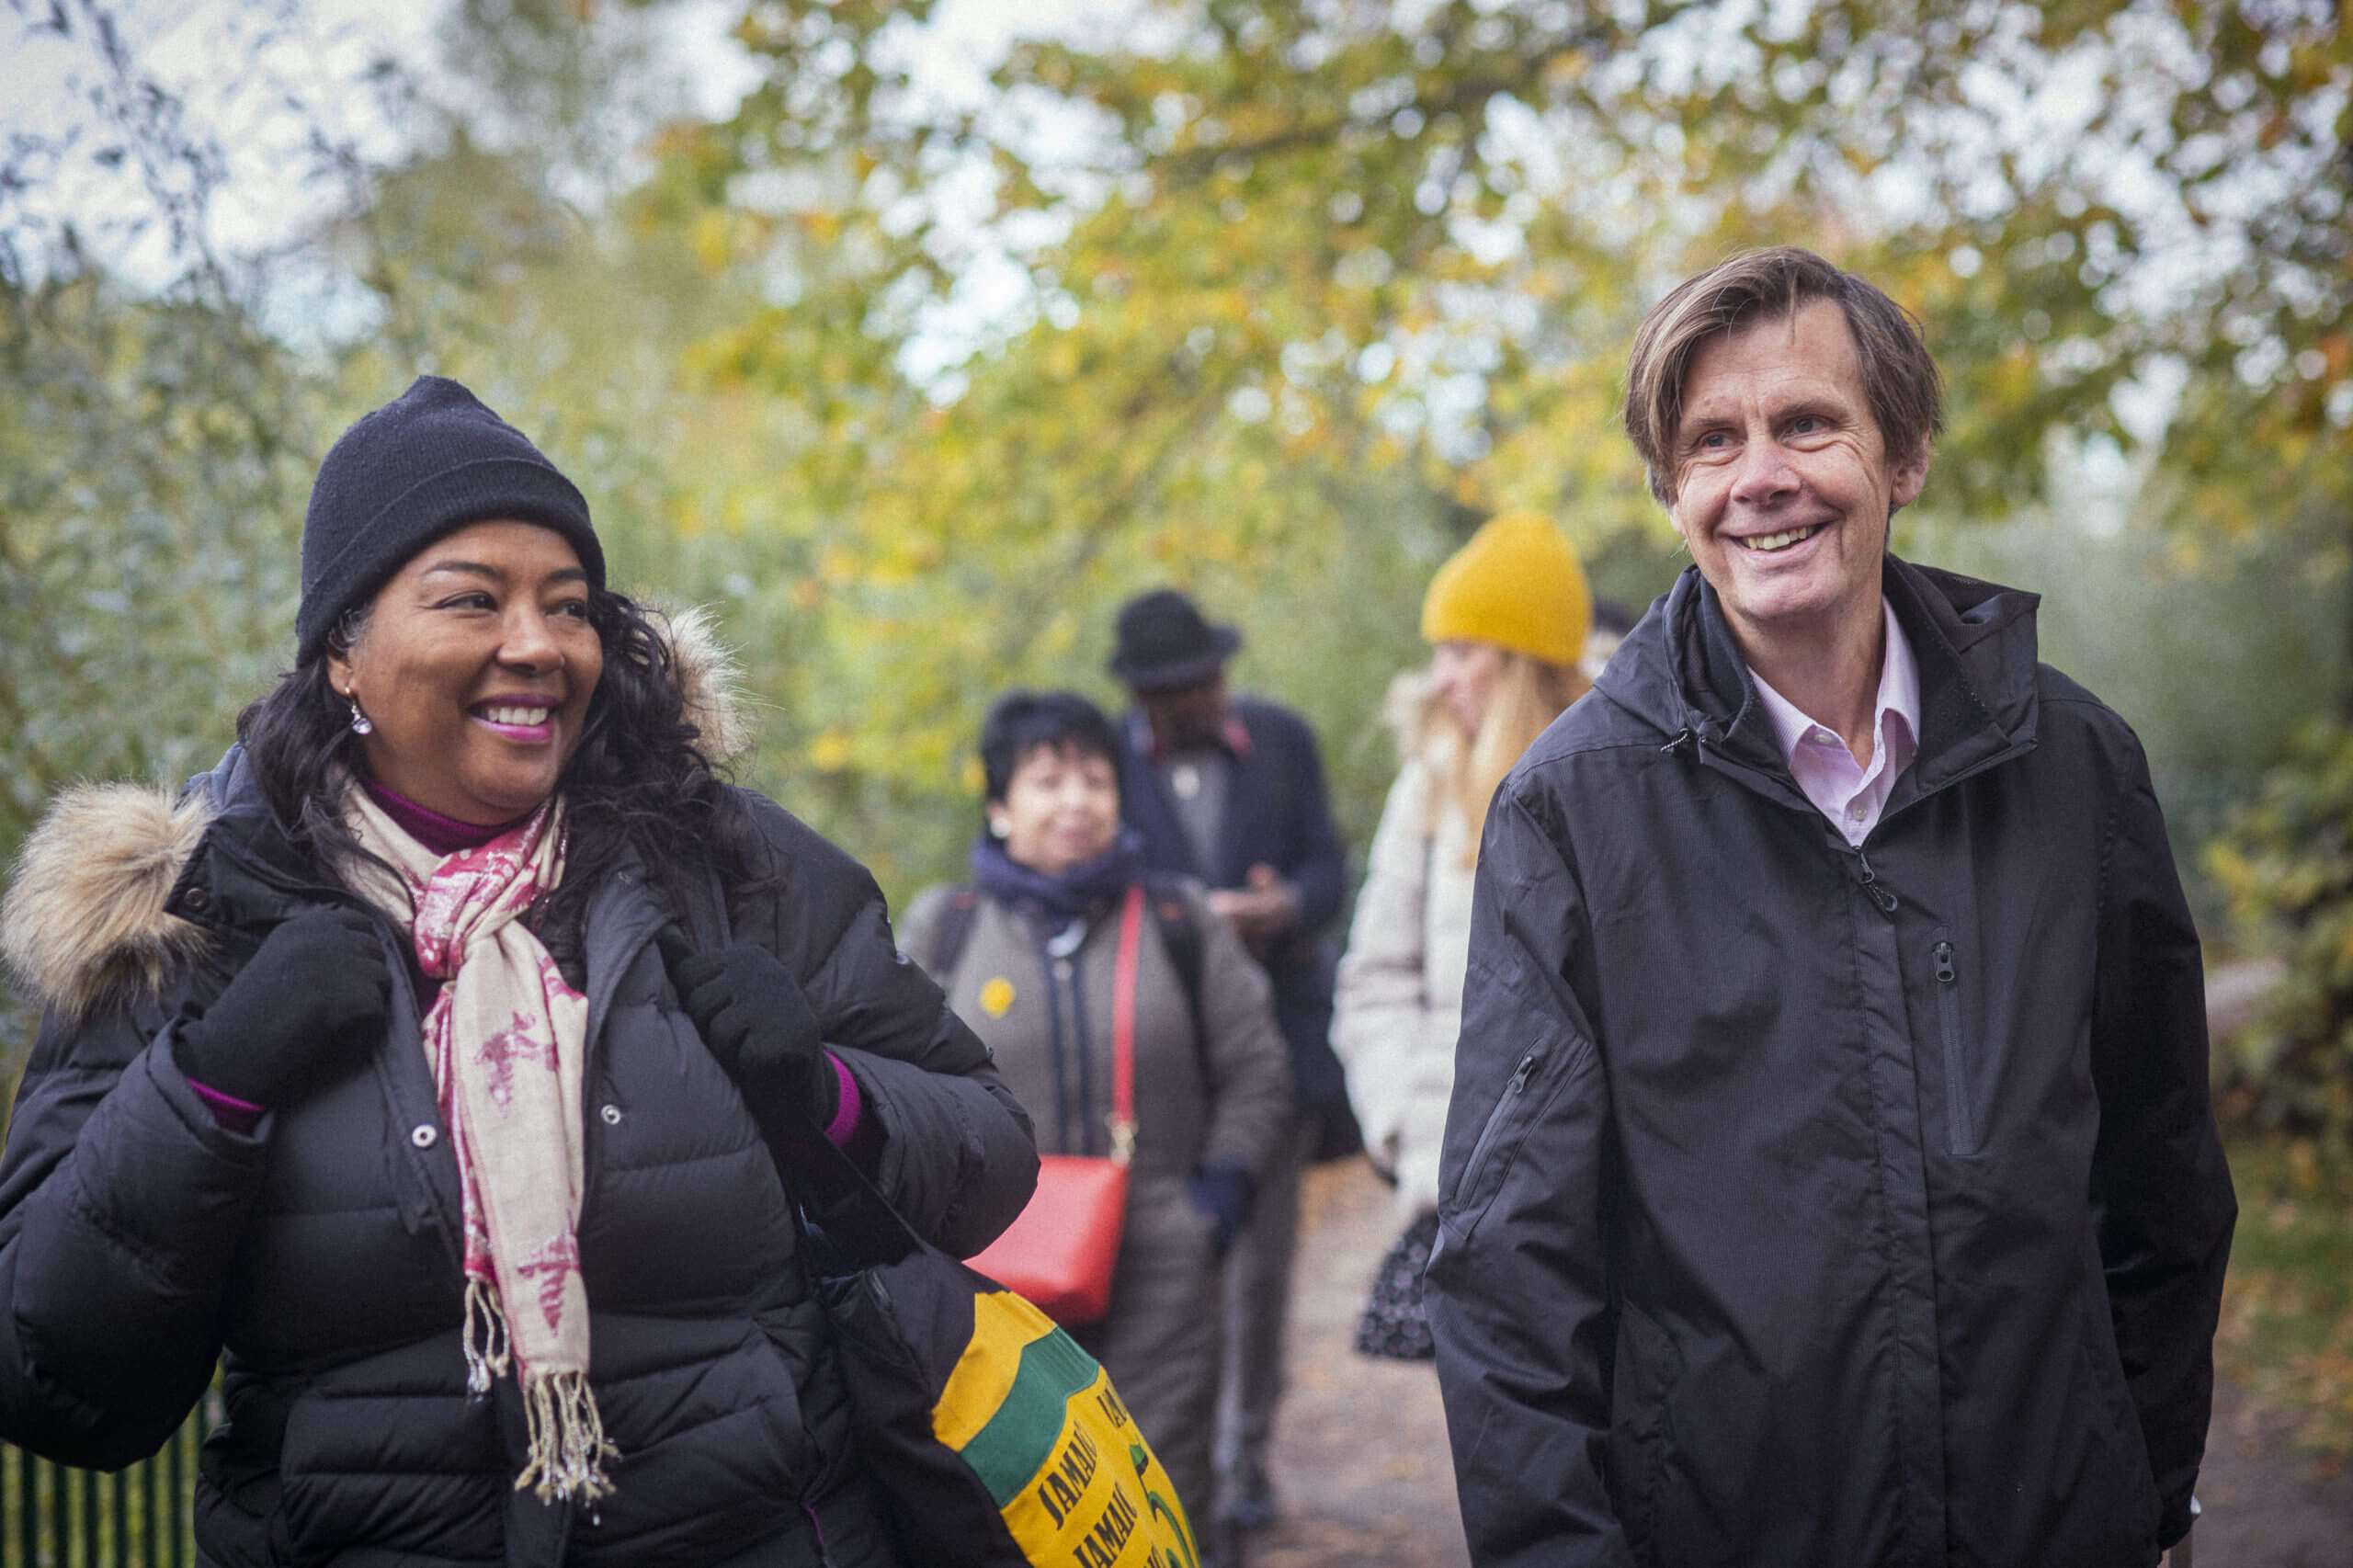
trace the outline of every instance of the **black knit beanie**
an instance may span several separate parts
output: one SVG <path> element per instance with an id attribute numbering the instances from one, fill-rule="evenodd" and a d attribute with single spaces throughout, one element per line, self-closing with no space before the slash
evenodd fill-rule
<path id="1" fill-rule="evenodd" d="M 320 654 L 335 622 L 351 607 L 367 602 L 413 555 L 441 536 L 478 521 L 513 519 L 548 526 L 571 542 L 595 587 L 604 586 L 606 563 L 581 493 L 523 436 L 455 381 L 429 375 L 419 377 L 400 398 L 361 417 L 335 443 L 321 466 L 309 503 L 301 544 L 302 596 L 297 619 L 298 660 L 306 663 Z"/>

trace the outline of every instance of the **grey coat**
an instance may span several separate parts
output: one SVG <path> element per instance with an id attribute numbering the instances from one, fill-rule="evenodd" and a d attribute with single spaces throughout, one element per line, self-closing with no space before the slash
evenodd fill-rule
<path id="1" fill-rule="evenodd" d="M 1190 1508 L 1202 1511 L 1210 1502 L 1211 1427 L 1220 1361 L 1220 1260 L 1211 1248 L 1211 1221 L 1188 1198 L 1187 1178 L 1199 1168 L 1220 1166 L 1256 1173 L 1292 1118 L 1286 1047 L 1275 1022 L 1267 978 L 1188 879 L 1176 884 L 1202 948 L 1199 1040 L 1181 979 L 1147 918 L 1137 978 L 1135 1062 L 1137 1131 L 1127 1220 L 1108 1318 L 1079 1335 L 1103 1363 Z M 1041 1153 L 1105 1153 L 1112 1066 L 1112 997 L 1120 919 L 1116 904 L 1098 912 L 1068 958 L 1049 959 L 1043 934 L 1027 917 L 983 893 L 954 967 L 936 975 L 954 1009 L 990 1047 L 1005 1083 L 1033 1117 Z M 904 948 L 921 963 L 929 960 L 950 890 L 940 886 L 918 894 L 900 925 Z M 1074 1035 L 1073 1012 L 1084 1016 L 1085 1052 L 1068 1052 L 1058 1099 L 1051 1007 L 1060 1008 L 1066 1040 Z"/>

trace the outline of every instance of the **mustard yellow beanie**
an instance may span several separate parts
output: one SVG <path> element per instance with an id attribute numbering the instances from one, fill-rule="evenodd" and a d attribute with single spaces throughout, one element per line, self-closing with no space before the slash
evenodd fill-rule
<path id="1" fill-rule="evenodd" d="M 1541 513 L 1521 512 L 1498 516 L 1484 525 L 1435 574 L 1426 595 L 1421 621 L 1422 637 L 1431 642 L 1461 639 L 1483 641 L 1559 665 L 1576 665 L 1582 655 L 1591 619 L 1590 591 L 1581 564 L 1555 527 Z"/>

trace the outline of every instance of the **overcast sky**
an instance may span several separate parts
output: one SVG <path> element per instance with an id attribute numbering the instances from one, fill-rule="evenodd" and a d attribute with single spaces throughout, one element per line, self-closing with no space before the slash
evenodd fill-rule
<path id="1" fill-rule="evenodd" d="M 362 83 L 372 61 L 393 60 L 429 85 L 440 79 L 434 36 L 447 0 L 417 5 L 357 0 L 130 0 L 113 9 L 135 62 L 187 101 L 192 122 L 212 133 L 225 157 L 227 176 L 214 207 L 213 243 L 233 253 L 267 248 L 308 231 L 346 194 L 318 181 L 303 140 L 314 124 L 371 163 L 389 163 L 402 153 L 401 131 Z M 0 20 L 0 136 L 23 152 L 25 141 L 73 137 L 75 144 L 30 165 L 36 181 L 0 210 L 0 222 L 74 222 L 132 277 L 167 276 L 171 258 L 161 235 L 132 236 L 122 230 L 130 216 L 147 211 L 135 166 L 93 160 L 108 137 L 89 99 L 107 74 L 86 32 L 63 38 L 35 25 L 48 6 L 10 7 Z M 928 27 L 910 33 L 910 68 L 921 90 L 945 103 L 965 108 L 982 100 L 986 74 L 1016 35 L 1066 34 L 1102 25 L 1108 5 L 1087 0 L 941 0 Z M 649 28 L 676 94 L 666 108 L 722 118 L 755 80 L 755 67 L 728 37 L 741 0 L 675 0 Z M 287 112 L 289 95 L 303 101 L 303 114 Z M 65 7 L 80 28 L 81 7 Z"/>

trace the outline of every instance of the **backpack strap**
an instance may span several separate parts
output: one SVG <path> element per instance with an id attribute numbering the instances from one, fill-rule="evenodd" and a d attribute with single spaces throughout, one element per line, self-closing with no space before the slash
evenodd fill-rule
<path id="1" fill-rule="evenodd" d="M 1202 934 L 1194 920 L 1192 910 L 1175 877 L 1154 871 L 1144 878 L 1147 903 L 1164 949 L 1181 982 L 1193 1028 L 1193 1036 L 1205 1085 L 1210 1081 L 1208 1040 L 1201 999 L 1205 963 Z"/>
<path id="2" fill-rule="evenodd" d="M 926 966 L 945 988 L 949 983 L 972 934 L 975 923 L 979 899 L 976 888 L 969 883 L 950 888 L 933 929 Z"/>

